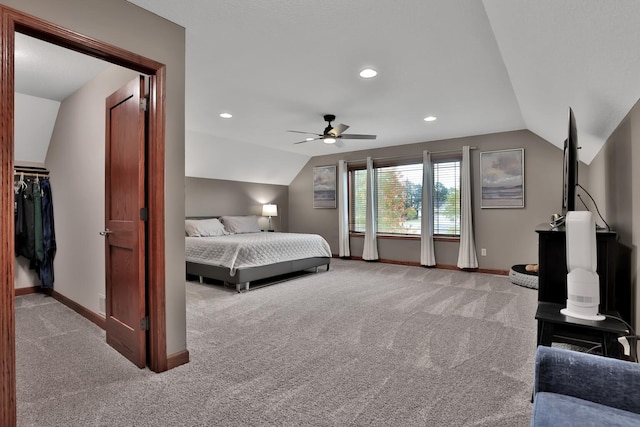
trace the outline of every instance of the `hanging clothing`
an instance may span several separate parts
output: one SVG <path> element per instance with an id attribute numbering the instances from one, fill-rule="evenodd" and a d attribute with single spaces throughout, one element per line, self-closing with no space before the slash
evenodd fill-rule
<path id="1" fill-rule="evenodd" d="M 44 258 L 43 237 L 42 211 L 41 196 L 41 191 L 38 178 L 32 183 L 32 192 L 34 203 L 34 259 L 37 267 L 41 264 Z"/>
<path id="2" fill-rule="evenodd" d="M 25 179 L 22 174 L 14 186 L 14 215 L 15 237 L 15 256 L 22 256 L 30 260 L 30 268 L 36 271 L 40 278 L 42 288 L 53 288 L 54 275 L 53 270 L 53 265 L 56 249 L 51 188 L 48 178 L 40 179 Z"/>
<path id="3" fill-rule="evenodd" d="M 16 255 L 23 256 L 30 260 L 35 260 L 35 217 L 33 191 L 33 187 L 29 182 L 21 192 L 22 198 L 22 221 L 23 221 L 21 234 L 16 234 L 17 240 L 16 251 Z"/>
<path id="4" fill-rule="evenodd" d="M 14 195 L 14 233 L 15 237 L 14 244 L 15 252 L 16 256 L 20 256 L 19 255 L 18 249 L 21 244 L 21 242 L 24 238 L 25 229 L 24 224 L 24 214 L 23 191 L 24 189 L 20 183 L 18 183 L 15 187 Z"/>
<path id="5" fill-rule="evenodd" d="M 43 259 L 39 271 L 42 288 L 53 288 L 54 278 L 54 272 L 53 263 L 57 249 L 55 237 L 55 231 L 53 211 L 53 203 L 50 183 L 48 178 L 45 178 L 40 181 L 42 212 L 42 226 L 43 248 Z"/>

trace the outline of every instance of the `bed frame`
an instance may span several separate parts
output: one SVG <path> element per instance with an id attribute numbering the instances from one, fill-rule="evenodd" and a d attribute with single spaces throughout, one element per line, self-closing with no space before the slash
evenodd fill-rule
<path id="1" fill-rule="evenodd" d="M 319 266 L 326 265 L 326 271 L 330 270 L 330 257 L 313 257 L 276 263 L 262 266 L 242 268 L 238 268 L 232 277 L 229 268 L 186 261 L 186 274 L 199 276 L 201 284 L 205 278 L 223 281 L 225 285 L 234 284 L 238 293 L 249 290 L 250 282 L 305 270 L 312 269 L 312 267 L 317 274 Z M 185 219 L 203 219 L 218 218 L 220 217 L 188 217 Z"/>
<path id="2" fill-rule="evenodd" d="M 237 269 L 234 276 L 230 276 L 230 268 L 202 264 L 191 262 L 186 262 L 186 270 L 187 274 L 199 276 L 201 283 L 204 278 L 208 278 L 222 281 L 226 284 L 234 284 L 238 293 L 244 290 L 249 290 L 250 282 L 261 279 L 273 277 L 314 268 L 317 274 L 319 266 L 326 265 L 326 270 L 329 271 L 330 265 L 330 257 L 317 257 L 283 262 L 257 267 L 241 268 Z"/>

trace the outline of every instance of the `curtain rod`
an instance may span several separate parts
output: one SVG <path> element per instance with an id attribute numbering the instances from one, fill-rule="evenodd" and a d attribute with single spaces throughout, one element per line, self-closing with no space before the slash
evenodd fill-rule
<path id="1" fill-rule="evenodd" d="M 410 155 L 403 155 L 387 157 L 372 158 L 373 161 L 388 160 L 393 160 L 406 158 L 407 159 L 416 158 L 419 154 L 412 154 Z M 458 148 L 460 149 L 455 149 L 435 151 L 429 152 L 432 154 L 439 154 L 455 152 L 461 152 L 463 148 Z M 366 159 L 361 159 L 359 160 L 350 160 L 346 163 L 357 163 L 366 162 Z M 478 147 L 470 147 L 470 150 L 474 150 Z"/>

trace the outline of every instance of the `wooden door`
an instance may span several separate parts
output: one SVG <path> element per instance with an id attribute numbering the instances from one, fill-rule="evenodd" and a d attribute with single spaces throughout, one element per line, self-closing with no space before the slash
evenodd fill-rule
<path id="1" fill-rule="evenodd" d="M 108 97 L 106 101 L 105 213 L 105 231 L 101 233 L 106 237 L 106 335 L 108 343 L 140 368 L 146 367 L 146 326 L 144 320 L 146 315 L 145 290 L 145 227 L 143 210 L 145 205 L 145 113 L 141 101 L 144 95 L 144 77 L 135 79 Z"/>

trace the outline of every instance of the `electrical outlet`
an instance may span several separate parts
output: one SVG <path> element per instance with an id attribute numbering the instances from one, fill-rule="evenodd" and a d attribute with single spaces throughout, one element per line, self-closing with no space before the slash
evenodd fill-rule
<path id="1" fill-rule="evenodd" d="M 486 256 L 487 254 L 486 248 L 482 248 L 481 251 L 481 256 Z"/>

